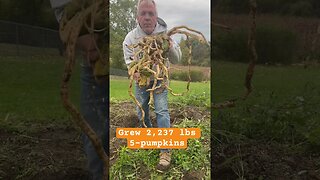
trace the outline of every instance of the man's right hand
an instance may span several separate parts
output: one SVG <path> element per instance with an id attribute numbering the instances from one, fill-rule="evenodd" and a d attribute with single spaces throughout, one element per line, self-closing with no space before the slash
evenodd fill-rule
<path id="1" fill-rule="evenodd" d="M 135 72 L 133 76 L 133 78 L 137 83 L 140 78 L 140 73 L 139 72 Z"/>

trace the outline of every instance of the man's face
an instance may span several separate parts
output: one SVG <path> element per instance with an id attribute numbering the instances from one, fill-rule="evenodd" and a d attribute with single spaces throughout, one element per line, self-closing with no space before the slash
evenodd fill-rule
<path id="1" fill-rule="evenodd" d="M 153 3 L 149 3 L 145 1 L 144 1 L 140 4 L 139 11 L 137 17 L 138 22 L 145 33 L 149 35 L 150 34 L 154 31 L 157 21 L 157 16 L 156 9 Z"/>

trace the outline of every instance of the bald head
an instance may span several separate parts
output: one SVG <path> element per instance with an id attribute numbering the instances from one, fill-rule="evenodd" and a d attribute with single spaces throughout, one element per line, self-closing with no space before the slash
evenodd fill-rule
<path id="1" fill-rule="evenodd" d="M 137 8 L 137 19 L 139 24 L 142 29 L 146 34 L 150 34 L 154 31 L 157 21 L 157 16 L 158 18 L 156 7 L 154 0 L 139 0 Z"/>
<path id="2" fill-rule="evenodd" d="M 156 14 L 157 14 L 156 4 L 154 0 L 139 0 L 137 6 L 137 11 L 139 14 L 140 6 L 142 3 L 151 4 L 149 5 L 153 4 L 155 8 Z"/>

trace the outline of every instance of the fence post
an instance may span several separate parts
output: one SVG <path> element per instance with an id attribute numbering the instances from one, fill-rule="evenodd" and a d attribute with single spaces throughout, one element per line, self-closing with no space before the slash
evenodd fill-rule
<path id="1" fill-rule="evenodd" d="M 17 23 L 15 26 L 16 34 L 16 42 L 17 54 L 19 57 L 20 53 L 19 42 L 19 31 Z"/>
<path id="2" fill-rule="evenodd" d="M 46 31 L 44 30 L 40 30 L 44 33 L 42 33 L 43 37 L 42 40 L 42 44 L 43 52 L 45 52 L 46 46 Z"/>

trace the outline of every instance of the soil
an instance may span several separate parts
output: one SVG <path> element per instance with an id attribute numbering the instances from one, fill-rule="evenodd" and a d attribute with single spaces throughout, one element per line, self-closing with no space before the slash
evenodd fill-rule
<path id="1" fill-rule="evenodd" d="M 80 134 L 77 130 L 72 127 L 60 127 L 55 125 L 39 126 L 34 125 L 31 127 L 24 127 L 27 129 L 32 129 L 32 132 L 25 132 L 7 131 L 0 128 L 0 179 L 4 179 L 8 180 L 13 179 L 39 179 L 54 180 L 59 179 L 82 180 L 89 179 L 89 174 L 86 169 L 86 163 L 81 143 Z"/>
<path id="2" fill-rule="evenodd" d="M 247 179 L 275 179 L 320 180 L 320 156 L 319 152 L 310 152 L 296 151 L 289 147 L 288 145 L 275 143 L 275 142 L 270 143 L 251 141 L 249 140 L 240 144 L 217 145 L 212 149 L 214 153 L 212 160 L 215 167 L 213 169 L 213 175 L 214 179 L 236 179 L 240 177 Z"/>
<path id="3" fill-rule="evenodd" d="M 117 150 L 122 146 L 126 146 L 126 139 L 120 139 L 116 138 L 116 128 L 121 127 L 139 127 L 139 120 L 136 111 L 135 105 L 130 102 L 122 102 L 124 103 L 111 104 L 110 111 L 110 117 L 111 121 L 110 126 L 110 148 L 111 166 L 117 158 Z M 189 119 L 195 119 L 210 118 L 210 112 L 204 108 L 188 106 L 183 107 L 176 106 L 169 108 L 171 125 L 178 124 L 186 118 Z M 156 118 L 155 113 L 150 109 L 150 117 L 153 127 L 157 127 Z"/>
<path id="4" fill-rule="evenodd" d="M 23 131 L 5 130 L 5 128 L 0 128 L 0 179 L 30 179 L 35 180 L 46 179 L 82 180 L 89 179 L 89 174 L 86 168 L 86 159 L 82 148 L 80 131 L 70 126 L 62 126 L 50 124 L 48 125 L 33 125 L 24 128 L 29 129 L 33 131 Z M 214 143 L 212 151 L 213 168 L 212 173 L 214 179 L 238 179 L 242 174 L 245 179 L 311 179 L 320 180 L 320 156 L 319 152 L 292 151 L 288 145 L 283 144 L 260 142 L 247 140 L 239 145 L 231 144 L 222 144 Z M 117 159 L 116 152 L 119 147 L 126 144 L 126 140 L 120 140 L 115 138 L 115 127 L 138 127 L 138 120 L 133 103 L 122 103 L 112 104 L 110 112 L 111 124 L 110 126 L 111 164 Z M 194 119 L 198 119 L 204 116 L 209 117 L 210 113 L 206 109 L 186 106 L 187 107 L 176 107 L 170 108 L 171 121 L 173 125 L 180 122 L 185 118 Z M 201 172 L 186 172 L 184 179 L 198 179 L 204 174 Z M 151 114 L 152 124 L 156 126 L 155 115 Z"/>

